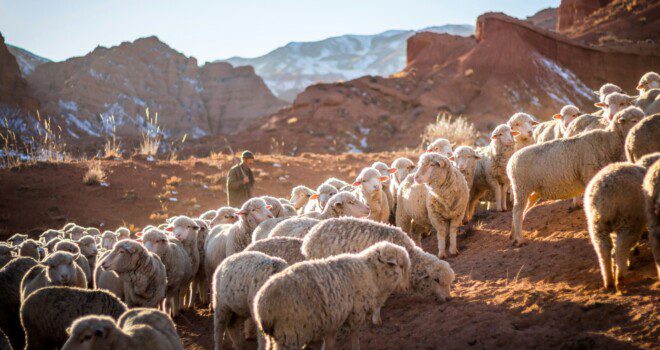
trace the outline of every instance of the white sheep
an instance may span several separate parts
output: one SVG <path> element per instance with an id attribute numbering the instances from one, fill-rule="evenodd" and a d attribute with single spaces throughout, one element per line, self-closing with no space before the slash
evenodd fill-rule
<path id="1" fill-rule="evenodd" d="M 72 286 L 84 288 L 87 286 L 87 280 L 81 268 L 77 265 L 75 261 L 79 254 L 74 255 L 68 252 L 60 251 L 51 254 L 44 259 L 40 264 L 35 266 L 27 272 L 21 283 L 21 301 L 24 302 L 29 295 L 38 289 L 49 286 Z"/>
<path id="2" fill-rule="evenodd" d="M 425 252 L 419 247 L 399 228 L 363 219 L 347 218 L 326 220 L 318 225 L 304 238 L 301 250 L 307 259 L 319 259 L 345 253 L 354 253 L 359 252 L 381 241 L 387 241 L 403 247 L 408 251 L 411 262 L 410 284 L 412 293 L 416 295 L 435 299 L 439 303 L 447 301 L 451 298 L 451 285 L 454 281 L 455 275 L 449 264 L 433 255 Z"/>
<path id="3" fill-rule="evenodd" d="M 57 243 L 54 247 L 54 252 L 61 251 L 68 252 L 76 256 L 75 262 L 78 264 L 83 271 L 89 286 L 93 282 L 92 269 L 88 260 L 82 253 L 78 245 L 73 241 L 66 239 Z"/>
<path id="4" fill-rule="evenodd" d="M 21 282 L 27 272 L 36 265 L 39 264 L 34 259 L 26 257 L 16 257 L 9 262 L 2 268 L 0 268 L 0 307 L 0 327 L 6 334 L 15 349 L 23 349 L 24 337 L 24 333 L 20 321 L 21 289 Z"/>
<path id="5" fill-rule="evenodd" d="M 530 145 L 534 143 L 533 133 L 535 128 L 539 123 L 536 118 L 529 114 L 520 112 L 514 114 L 508 119 L 507 124 L 510 128 L 510 130 L 517 133 L 514 138 L 516 151 L 522 148 Z"/>
<path id="6" fill-rule="evenodd" d="M 118 240 L 118 236 L 119 235 L 114 232 L 109 230 L 104 232 L 101 236 L 101 245 L 100 243 L 101 248 L 108 250 L 111 250 L 117 242 Z"/>
<path id="7" fill-rule="evenodd" d="M 171 232 L 173 237 L 181 242 L 186 252 L 190 259 L 192 268 L 192 276 L 196 275 L 200 265 L 200 253 L 199 253 L 197 236 L 202 227 L 197 221 L 186 216 L 179 216 L 165 229 L 170 232 Z"/>
<path id="8" fill-rule="evenodd" d="M 10 260 L 14 258 L 13 252 L 14 253 L 18 248 L 4 243 L 0 243 L 0 268 L 4 267 Z"/>
<path id="9" fill-rule="evenodd" d="M 275 218 L 286 216 L 287 214 L 284 210 L 282 205 L 278 198 L 277 198 L 270 196 L 263 196 L 259 198 L 261 198 L 264 200 L 269 207 L 269 209 L 274 217 Z"/>
<path id="10" fill-rule="evenodd" d="M 121 240 L 115 246 L 111 252 L 105 257 L 100 265 L 104 270 L 116 272 L 123 284 L 123 292 L 124 300 L 129 307 L 155 307 L 159 305 L 165 296 L 165 289 L 167 284 L 165 267 L 158 256 L 146 250 L 139 242 L 131 240 Z"/>
<path id="11" fill-rule="evenodd" d="M 449 159 L 454 161 L 457 168 L 463 175 L 469 188 L 473 188 L 472 187 L 473 182 L 478 160 L 482 158 L 477 152 L 476 150 L 469 146 L 458 146 L 454 151 L 453 157 Z"/>
<path id="12" fill-rule="evenodd" d="M 290 219 L 290 217 L 273 217 L 275 218 L 268 219 L 259 224 L 255 229 L 252 234 L 252 242 L 255 242 L 259 240 L 267 238 L 274 227 L 281 222 L 285 220 Z"/>
<path id="13" fill-rule="evenodd" d="M 261 252 L 267 255 L 284 259 L 289 265 L 306 260 L 301 250 L 303 240 L 299 238 L 289 237 L 271 237 L 258 241 L 254 242 L 247 247 L 244 251 L 254 251 Z"/>
<path id="14" fill-rule="evenodd" d="M 652 89 L 656 89 L 660 88 L 660 75 L 655 72 L 647 72 L 641 77 L 636 89 L 642 93 Z"/>
<path id="15" fill-rule="evenodd" d="M 426 149 L 425 152 L 429 153 L 433 152 L 434 153 L 438 153 L 447 157 L 447 158 L 451 157 L 453 153 L 452 148 L 455 145 L 448 140 L 443 138 L 438 138 L 429 144 Z"/>
<path id="16" fill-rule="evenodd" d="M 205 212 L 199 216 L 200 219 L 210 221 L 214 219 L 217 215 L 217 210 L 212 209 Z"/>
<path id="17" fill-rule="evenodd" d="M 104 270 L 101 266 L 104 260 L 111 252 L 111 250 L 102 251 L 98 257 L 98 261 L 93 274 L 94 285 L 94 289 L 105 290 L 117 296 L 119 299 L 124 300 L 123 287 L 123 282 L 119 278 L 118 274 L 113 271 L 108 271 Z"/>
<path id="18" fill-rule="evenodd" d="M 290 201 L 295 209 L 300 213 L 302 213 L 307 204 L 311 198 L 315 194 L 314 190 L 302 185 L 300 185 L 293 188 L 291 192 L 291 197 Z"/>
<path id="19" fill-rule="evenodd" d="M 339 191 L 344 187 L 347 185 L 349 185 L 348 182 L 342 180 L 334 177 L 332 177 L 327 179 L 322 183 L 327 184 L 328 184 L 334 187 Z"/>
<path id="20" fill-rule="evenodd" d="M 239 219 L 238 213 L 240 209 L 235 208 L 231 207 L 222 207 L 217 210 L 216 216 L 211 220 L 209 226 L 212 228 L 218 225 L 227 224 L 232 224 L 238 221 Z"/>
<path id="21" fill-rule="evenodd" d="M 607 84 L 602 85 L 598 91 L 594 91 L 594 92 L 599 98 L 599 102 L 604 102 L 606 97 L 610 94 L 613 93 L 623 93 L 623 90 L 618 86 L 614 84 L 609 83 L 605 83 Z"/>
<path id="22" fill-rule="evenodd" d="M 246 251 L 232 255 L 224 260 L 214 273 L 213 278 L 214 340 L 215 349 L 222 349 L 223 336 L 226 330 L 236 349 L 243 349 L 242 327 L 246 320 L 253 318 L 253 301 L 258 291 L 269 278 L 285 269 L 288 265 L 285 260 L 258 252 Z M 259 349 L 265 349 L 265 343 L 262 335 L 258 334 Z"/>
<path id="23" fill-rule="evenodd" d="M 660 161 L 655 161 L 648 169 L 643 181 L 643 192 L 645 200 L 645 210 L 649 235 L 649 239 L 654 257 L 658 277 L 660 280 Z"/>
<path id="24" fill-rule="evenodd" d="M 572 137 L 588 131 L 607 128 L 615 114 L 632 105 L 635 98 L 621 93 L 614 92 L 606 96 L 603 101 L 595 104 L 596 106 L 601 108 L 601 113 L 588 114 L 582 115 L 571 122 L 565 132 L 564 138 Z"/>
<path id="25" fill-rule="evenodd" d="M 584 210 L 586 215 L 591 240 L 597 254 L 605 288 L 609 289 L 614 285 L 617 291 L 621 291 L 621 285 L 628 268 L 628 262 L 631 249 L 637 244 L 646 225 L 646 220 L 642 187 L 645 172 L 645 168 L 637 165 L 626 163 L 615 163 L 607 166 L 598 172 L 588 184 L 585 190 Z M 613 275 L 612 259 L 616 268 Z"/>
<path id="26" fill-rule="evenodd" d="M 79 240 L 76 243 L 80 249 L 81 254 L 86 258 L 89 264 L 90 270 L 93 271 L 95 267 L 98 253 L 98 249 L 96 245 L 96 241 L 94 237 L 88 235 L 84 236 Z M 91 284 L 91 278 L 90 281 Z"/>
<path id="27" fill-rule="evenodd" d="M 210 231 L 208 223 L 205 220 L 197 219 L 195 221 L 200 228 L 197 233 L 197 246 L 199 257 L 199 267 L 191 285 L 193 294 L 193 295 L 190 301 L 189 309 L 194 305 L 204 305 L 208 304 L 209 298 L 208 300 L 209 283 L 205 268 L 204 269 L 205 251 L 204 247 Z"/>
<path id="28" fill-rule="evenodd" d="M 177 333 L 173 321 L 165 314 L 158 310 L 143 308 L 134 308 L 123 313 L 116 322 L 112 317 L 97 315 L 83 317 L 76 319 L 68 330 L 69 337 L 62 349 L 67 350 L 106 349 L 147 349 L 170 350 L 184 350 L 183 345 Z"/>
<path id="29" fill-rule="evenodd" d="M 38 261 L 43 257 L 44 251 L 39 242 L 31 239 L 25 239 L 18 245 L 19 249 L 18 252 L 18 256 L 30 257 Z"/>
<path id="30" fill-rule="evenodd" d="M 570 124 L 582 114 L 576 106 L 570 105 L 565 105 L 560 111 L 560 113 L 553 115 L 553 120 L 547 121 L 540 124 L 535 128 L 533 137 L 536 143 L 540 143 L 550 141 L 556 139 L 563 138 Z"/>
<path id="31" fill-rule="evenodd" d="M 39 236 L 42 243 L 46 244 L 50 241 L 55 238 L 63 238 L 64 236 L 64 232 L 59 230 L 50 229 L 45 231 Z"/>
<path id="32" fill-rule="evenodd" d="M 119 228 L 115 230 L 115 232 L 118 236 L 118 240 L 130 239 L 131 237 L 130 238 L 131 233 L 129 229 L 125 227 L 119 227 Z"/>
<path id="33" fill-rule="evenodd" d="M 396 213 L 396 204 L 398 188 L 408 175 L 415 170 L 415 165 L 413 161 L 409 159 L 404 157 L 396 158 L 392 163 L 391 168 L 397 169 L 392 176 L 390 180 L 389 190 L 392 201 L 392 206 L 394 214 Z"/>
<path id="34" fill-rule="evenodd" d="M 402 248 L 387 242 L 380 242 L 358 254 L 344 254 L 320 260 L 305 261 L 294 265 L 270 278 L 259 291 L 254 302 L 255 318 L 260 329 L 276 348 L 299 348 L 311 342 L 323 339 L 325 349 L 335 349 L 336 334 L 343 325 L 348 329 L 353 350 L 359 348 L 359 330 L 366 322 L 368 314 L 380 309 L 392 292 L 398 288 L 404 289 L 407 285 L 410 262 L 407 252 Z"/>
<path id="35" fill-rule="evenodd" d="M 11 244 L 13 246 L 18 246 L 23 242 L 28 239 L 28 235 L 22 234 L 17 234 L 19 233 L 12 235 L 11 237 L 7 239 L 7 242 Z"/>
<path id="36" fill-rule="evenodd" d="M 358 188 L 357 193 L 358 199 L 369 207 L 371 212 L 367 218 L 380 222 L 389 222 L 390 208 L 385 190 L 382 184 L 389 180 L 389 176 L 384 176 L 375 168 L 368 167 L 363 169 L 358 176 L 353 184 Z"/>
<path id="37" fill-rule="evenodd" d="M 316 193 L 311 196 L 310 199 L 305 206 L 303 213 L 320 212 L 324 209 L 326 204 L 330 197 L 331 197 L 338 193 L 338 190 L 333 186 L 325 183 L 320 185 L 317 189 Z"/>
<path id="38" fill-rule="evenodd" d="M 386 164 L 382 162 L 374 162 L 371 167 L 379 171 L 383 177 L 387 177 L 387 180 L 383 181 L 382 184 L 383 190 L 386 195 L 389 206 L 390 214 L 390 218 L 394 218 L 395 208 L 395 202 L 394 197 L 390 191 L 390 186 L 392 182 L 391 178 L 395 176 L 391 175 L 395 173 L 399 170 L 397 168 L 391 167 Z"/>
<path id="39" fill-rule="evenodd" d="M 631 129 L 626 138 L 625 144 L 626 156 L 629 162 L 635 162 L 642 158 L 645 155 L 660 151 L 660 114 L 656 114 L 644 118 Z"/>
<path id="40" fill-rule="evenodd" d="M 507 173 L 512 185 L 514 196 L 513 221 L 511 236 L 517 246 L 523 244 L 522 227 L 526 207 L 530 208 L 541 198 L 549 200 L 556 199 L 565 199 L 581 195 L 585 186 L 599 170 L 609 164 L 620 160 L 623 156 L 625 138 L 631 128 L 644 117 L 643 111 L 635 107 L 630 107 L 618 113 L 605 130 L 593 130 L 578 136 L 565 139 L 560 139 L 528 147 L 514 154 L 507 165 Z"/>

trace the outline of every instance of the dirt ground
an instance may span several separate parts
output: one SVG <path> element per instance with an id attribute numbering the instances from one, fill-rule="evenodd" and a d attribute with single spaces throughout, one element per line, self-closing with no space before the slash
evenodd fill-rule
<path id="1" fill-rule="evenodd" d="M 460 255 L 449 260 L 457 275 L 453 299 L 443 305 L 424 299 L 401 295 L 392 296 L 383 308 L 383 326 L 368 326 L 362 334 L 361 344 L 364 349 L 509 348 L 617 349 L 638 348 L 660 349 L 660 290 L 647 241 L 642 241 L 639 255 L 634 256 L 624 296 L 602 290 L 596 256 L 590 243 L 582 210 L 569 212 L 568 201 L 544 202 L 532 209 L 525 222 L 525 235 L 529 244 L 515 249 L 507 238 L 511 220 L 511 213 L 481 212 L 470 229 L 459 237 Z M 41 164 L 14 170 L 0 169 L 0 239 L 16 232 L 27 232 L 35 236 L 48 227 L 60 227 L 71 220 L 83 225 L 114 228 L 119 225 L 138 227 L 162 221 L 166 216 L 184 213 L 195 215 L 225 204 L 224 176 L 232 161 L 227 156 L 216 159 L 193 159 L 175 162 L 148 162 L 144 160 L 102 161 L 108 187 L 83 185 L 82 180 L 88 163 Z M 391 161 L 401 154 L 380 153 L 376 154 L 330 156 L 307 154 L 300 157 L 262 156 L 257 161 L 257 193 L 287 196 L 292 186 L 302 183 L 314 187 L 331 175 L 351 181 L 363 166 L 377 160 Z M 213 340 L 212 313 L 207 309 L 187 310 L 175 320 L 186 349 L 211 349 Z M 424 241 L 424 249 L 436 252 L 435 238 L 427 237 Z M 341 335 L 339 343 L 343 349 L 348 347 L 347 337 Z M 256 342 L 250 341 L 249 348 L 256 348 Z"/>

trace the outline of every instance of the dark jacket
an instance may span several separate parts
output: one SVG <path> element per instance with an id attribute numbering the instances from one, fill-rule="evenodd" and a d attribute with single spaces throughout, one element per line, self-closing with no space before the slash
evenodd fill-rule
<path id="1" fill-rule="evenodd" d="M 249 199 L 252 197 L 252 189 L 254 185 L 254 177 L 252 172 L 248 166 L 242 163 L 232 167 L 229 171 L 227 178 L 227 201 L 229 206 L 239 208 Z M 249 178 L 249 183 L 245 184 L 242 182 L 245 176 Z"/>

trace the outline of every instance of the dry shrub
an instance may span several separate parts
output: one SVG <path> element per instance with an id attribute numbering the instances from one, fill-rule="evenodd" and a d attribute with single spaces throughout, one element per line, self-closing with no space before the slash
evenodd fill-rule
<path id="1" fill-rule="evenodd" d="M 144 156 L 151 156 L 155 157 L 159 150 L 162 139 L 162 135 L 160 127 L 158 125 L 158 114 L 156 113 L 154 118 L 151 118 L 149 111 L 149 109 L 146 109 L 146 121 L 147 127 L 141 130 L 141 140 L 138 148 L 137 153 Z"/>
<path id="2" fill-rule="evenodd" d="M 83 183 L 86 185 L 97 185 L 105 180 L 106 175 L 104 171 L 101 166 L 100 162 L 93 162 L 89 165 L 88 169 L 83 178 Z"/>
<path id="3" fill-rule="evenodd" d="M 466 145 L 473 146 L 480 135 L 473 124 L 464 117 L 455 117 L 448 113 L 444 113 L 438 116 L 436 122 L 428 125 L 422 135 L 422 147 L 439 138 L 444 138 L 455 144 L 455 146 Z"/>

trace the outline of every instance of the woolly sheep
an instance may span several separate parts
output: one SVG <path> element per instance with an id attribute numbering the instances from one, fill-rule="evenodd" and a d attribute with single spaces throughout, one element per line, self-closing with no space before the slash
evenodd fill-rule
<path id="1" fill-rule="evenodd" d="M 290 217 L 273 217 L 275 218 L 268 219 L 262 222 L 257 226 L 253 232 L 252 237 L 252 242 L 267 238 L 275 226 L 276 226 L 281 222 L 285 220 L 290 219 Z"/>
<path id="2" fill-rule="evenodd" d="M 76 256 L 75 261 L 80 267 L 84 273 L 88 284 L 92 284 L 92 270 L 89 263 L 88 259 L 82 254 L 78 245 L 74 242 L 70 240 L 62 240 L 56 244 L 54 248 L 54 252 L 61 251 L 68 252 Z"/>
<path id="3" fill-rule="evenodd" d="M 28 236 L 24 234 L 18 234 L 18 233 L 13 235 L 6 241 L 9 243 L 13 246 L 18 246 L 23 242 L 28 239 Z"/>
<path id="4" fill-rule="evenodd" d="M 613 119 L 616 114 L 630 106 L 635 99 L 635 97 L 620 93 L 614 93 L 610 94 L 606 96 L 603 102 L 599 102 L 594 105 L 603 109 L 603 117 L 607 118 L 609 122 Z"/>
<path id="5" fill-rule="evenodd" d="M 454 150 L 453 159 L 457 168 L 463 175 L 469 188 L 471 188 L 473 183 L 474 178 L 474 174 L 476 170 L 478 160 L 482 158 L 476 151 L 476 150 L 469 146 L 459 146 Z"/>
<path id="6" fill-rule="evenodd" d="M 300 185 L 293 188 L 291 192 L 291 197 L 290 201 L 295 209 L 299 212 L 303 210 L 311 198 L 315 193 L 312 189 L 302 185 Z"/>
<path id="7" fill-rule="evenodd" d="M 81 238 L 88 233 L 87 229 L 83 227 L 78 225 L 74 225 L 67 230 L 65 231 L 66 237 L 72 240 L 77 240 Z"/>
<path id="8" fill-rule="evenodd" d="M 550 141 L 556 139 L 563 138 L 570 124 L 581 115 L 579 109 L 573 105 L 565 105 L 560 111 L 560 113 L 553 115 L 553 120 L 547 121 L 540 124 L 534 129 L 534 135 L 533 137 L 536 143 L 540 143 Z"/>
<path id="9" fill-rule="evenodd" d="M 660 278 L 660 161 L 656 161 L 648 170 L 643 181 L 643 193 L 645 200 L 645 210 L 649 235 L 649 239 L 655 262 L 659 280 Z"/>
<path id="10" fill-rule="evenodd" d="M 231 207 L 222 207 L 217 210 L 217 214 L 211 222 L 210 226 L 213 227 L 224 224 L 232 224 L 238 221 L 239 219 L 238 213 L 239 209 Z"/>
<path id="11" fill-rule="evenodd" d="M 257 293 L 264 283 L 272 276 L 288 267 L 285 260 L 258 252 L 245 251 L 229 257 L 222 262 L 213 275 L 214 340 L 216 349 L 222 349 L 223 336 L 226 330 L 236 349 L 243 349 L 243 338 L 241 330 L 243 324 L 254 315 L 252 303 Z M 263 336 L 259 333 L 258 337 L 259 349 L 265 349 Z"/>
<path id="12" fill-rule="evenodd" d="M 644 155 L 660 151 L 660 114 L 656 114 L 651 116 L 646 117 L 633 127 L 628 134 L 625 142 L 626 156 L 629 162 L 635 162 L 640 159 Z"/>
<path id="13" fill-rule="evenodd" d="M 179 310 L 182 308 L 181 301 L 193 277 L 191 260 L 186 252 L 182 243 L 177 239 L 169 239 L 165 233 L 156 229 L 152 229 L 142 234 L 142 239 L 144 247 L 150 252 L 156 254 L 164 265 L 167 278 L 164 305 L 163 309 L 174 317 L 178 316 Z"/>
<path id="14" fill-rule="evenodd" d="M 433 152 L 438 153 L 447 157 L 451 157 L 453 153 L 452 149 L 453 145 L 449 140 L 442 138 L 438 138 L 429 144 L 426 149 L 425 152 L 429 153 Z"/>
<path id="15" fill-rule="evenodd" d="M 6 333 L 15 349 L 23 349 L 24 336 L 19 316 L 19 312 L 21 303 L 21 282 L 27 272 L 32 268 L 38 264 L 34 259 L 26 257 L 18 257 L 13 259 L 2 268 L 0 268 L 0 307 L 0 328 Z"/>
<path id="16" fill-rule="evenodd" d="M 290 204 L 282 204 L 283 210 L 284 215 L 282 216 L 287 218 L 296 216 L 298 214 L 295 208 Z"/>
<path id="17" fill-rule="evenodd" d="M 507 166 L 507 174 L 512 183 L 514 197 L 513 220 L 511 237 L 516 245 L 523 244 L 522 229 L 525 207 L 532 207 L 540 198 L 547 199 L 566 199 L 580 195 L 586 185 L 601 168 L 622 158 L 624 149 L 624 140 L 629 130 L 644 116 L 642 111 L 635 107 L 630 107 L 617 114 L 606 130 L 594 130 L 576 137 L 554 140 L 546 143 L 534 145 L 515 153 L 511 158 Z"/>
<path id="18" fill-rule="evenodd" d="M 25 349 L 55 349 L 62 348 L 67 339 L 67 329 L 77 318 L 88 315 L 105 315 L 116 318 L 126 311 L 126 305 L 113 295 L 104 291 L 64 287 L 47 287 L 39 290 L 30 295 L 24 302 L 20 311 L 21 321 L 25 329 L 26 345 Z M 100 347 L 91 347 L 95 349 Z"/>
<path id="19" fill-rule="evenodd" d="M 194 220 L 185 216 L 180 216 L 172 222 L 170 227 L 166 228 L 171 231 L 174 237 L 181 242 L 190 260 L 192 271 L 192 277 L 196 276 L 200 266 L 200 256 L 198 248 L 197 234 L 201 230 L 201 226 Z M 186 293 L 188 296 L 188 301 L 185 305 L 186 308 L 191 307 L 191 302 L 192 292 L 189 287 Z M 180 303 L 184 303 L 182 299 Z M 180 297 L 183 299 L 184 295 Z"/>
<path id="20" fill-rule="evenodd" d="M 652 89 L 656 89 L 660 88 L 660 75 L 655 72 L 647 72 L 641 77 L 636 89 L 642 93 Z"/>
<path id="21" fill-rule="evenodd" d="M 570 123 L 565 132 L 564 138 L 572 137 L 588 131 L 600 129 L 606 129 L 612 119 L 617 113 L 630 106 L 631 106 L 635 98 L 624 94 L 614 92 L 605 97 L 604 101 L 596 103 L 595 105 L 601 108 L 602 113 L 601 115 L 593 114 L 586 114 L 579 117 Z"/>
<path id="22" fill-rule="evenodd" d="M 491 135 L 491 142 L 487 147 L 477 150 L 481 158 L 477 163 L 472 187 L 470 193 L 470 198 L 466 218 L 468 221 L 472 219 L 478 203 L 483 196 L 489 191 L 493 194 L 496 211 L 503 211 L 507 209 L 506 196 L 510 183 L 506 173 L 506 167 L 508 162 L 514 151 L 514 138 L 517 134 L 511 131 L 507 125 L 502 124 L 495 128 Z"/>
<path id="23" fill-rule="evenodd" d="M 19 248 L 18 255 L 21 256 L 30 257 L 36 260 L 41 260 L 44 253 L 43 249 L 37 241 L 31 239 L 27 239 L 20 243 Z"/>
<path id="24" fill-rule="evenodd" d="M 534 143 L 533 132 L 534 134 L 534 129 L 539 123 L 536 118 L 526 113 L 515 113 L 508 119 L 507 124 L 510 128 L 510 130 L 518 134 L 514 137 L 516 151 L 522 148 L 530 145 Z"/>
<path id="25" fill-rule="evenodd" d="M 628 260 L 631 250 L 639 240 L 646 223 L 644 207 L 644 199 L 641 187 L 646 170 L 641 166 L 625 163 L 615 163 L 607 166 L 598 172 L 588 184 L 585 191 L 584 209 L 586 216 L 591 240 L 597 254 L 605 288 L 610 289 L 614 283 L 618 292 L 628 269 Z M 616 268 L 616 279 L 613 280 L 612 259 Z"/>
<path id="26" fill-rule="evenodd" d="M 370 168 L 364 168 L 358 176 L 352 186 L 358 187 L 357 194 L 359 200 L 367 205 L 370 209 L 369 219 L 380 222 L 389 222 L 390 208 L 387 197 L 386 192 L 383 188 L 383 183 L 389 180 L 389 176 L 383 176 L 377 169 L 369 167 Z"/>
<path id="27" fill-rule="evenodd" d="M 118 236 L 118 240 L 130 239 L 130 231 L 128 228 L 124 227 L 119 227 L 115 232 Z"/>
<path id="28" fill-rule="evenodd" d="M 100 230 L 96 228 L 92 227 L 87 227 L 86 230 L 87 234 L 93 236 L 100 236 L 101 234 Z"/>
<path id="29" fill-rule="evenodd" d="M 244 251 L 254 251 L 261 252 L 267 255 L 283 259 L 290 265 L 305 260 L 305 258 L 301 251 L 303 240 L 299 238 L 289 237 L 271 237 L 258 241 L 254 242 L 247 247 Z"/>
<path id="30" fill-rule="evenodd" d="M 76 255 L 63 251 L 56 251 L 48 256 L 45 260 L 28 271 L 21 282 L 21 301 L 24 303 L 28 296 L 38 289 L 49 286 L 71 286 L 85 288 L 87 285 L 87 280 L 82 269 L 75 261 L 81 254 Z"/>
<path id="31" fill-rule="evenodd" d="M 114 246 L 118 240 L 118 234 L 112 231 L 105 231 L 101 236 L 101 245 L 100 243 L 101 248 L 108 250 L 111 250 Z"/>
<path id="32" fill-rule="evenodd" d="M 93 271 L 95 267 L 97 255 L 98 255 L 98 250 L 95 239 L 91 236 L 88 235 L 83 237 L 76 242 L 79 248 L 82 255 L 86 257 L 89 263 L 90 269 Z"/>
<path id="33" fill-rule="evenodd" d="M 74 227 L 79 226 L 76 223 L 70 222 L 64 225 L 61 230 L 65 232 L 67 232 Z"/>
<path id="34" fill-rule="evenodd" d="M 644 92 L 639 95 L 635 100 L 633 104 L 634 106 L 638 107 L 644 111 L 646 115 L 651 115 L 660 113 L 660 88 L 656 88 Z"/>
<path id="35" fill-rule="evenodd" d="M 4 267 L 13 257 L 13 253 L 19 248 L 15 247 L 14 247 L 4 243 L 0 243 L 0 268 Z"/>
<path id="36" fill-rule="evenodd" d="M 204 246 L 210 230 L 209 225 L 204 220 L 196 219 L 196 222 L 200 228 L 197 233 L 197 247 L 199 254 L 199 266 L 197 272 L 194 277 L 191 286 L 193 295 L 190 301 L 189 308 L 197 304 L 206 305 L 208 302 L 208 296 L 209 284 L 203 264 L 205 260 L 205 253 Z"/>
<path id="37" fill-rule="evenodd" d="M 135 308 L 124 312 L 116 322 L 112 317 L 99 315 L 85 316 L 77 319 L 67 330 L 69 337 L 61 350 L 94 349 L 148 349 L 171 350 L 183 350 L 183 345 L 177 333 L 174 323 L 166 314 L 158 310 L 143 308 Z"/>
<path id="38" fill-rule="evenodd" d="M 64 238 L 60 238 L 58 237 L 51 240 L 45 245 L 45 248 L 49 254 L 55 251 L 55 247 L 57 243 L 58 243 L 65 239 Z"/>
<path id="39" fill-rule="evenodd" d="M 294 218 L 290 218 L 282 222 L 277 224 L 273 229 L 267 238 L 282 237 L 290 237 L 302 239 L 311 229 L 311 228 L 322 220 L 314 218 L 308 217 L 296 217 Z"/>
<path id="40" fill-rule="evenodd" d="M 622 93 L 623 91 L 620 87 L 614 84 L 608 83 L 606 83 L 600 87 L 599 91 L 594 91 L 594 92 L 599 98 L 599 102 L 604 102 L 606 97 L 610 94 L 613 93 Z"/>
<path id="41" fill-rule="evenodd" d="M 649 154 L 645 155 L 639 159 L 634 164 L 641 166 L 648 170 L 657 160 L 660 160 L 660 152 L 656 152 Z"/>
<path id="42" fill-rule="evenodd" d="M 387 241 L 403 247 L 408 251 L 411 262 L 410 284 L 412 293 L 420 296 L 433 298 L 438 302 L 445 302 L 451 298 L 451 285 L 454 280 L 454 273 L 449 264 L 433 255 L 425 252 L 419 247 L 399 228 L 363 219 L 343 218 L 327 220 L 318 225 L 305 237 L 301 250 L 307 259 L 319 259 L 343 253 L 354 253 L 359 252 L 381 241 Z"/>
<path id="43" fill-rule="evenodd" d="M 397 172 L 398 169 L 391 167 L 386 164 L 382 162 L 374 162 L 371 167 L 379 171 L 382 176 L 387 177 L 387 180 L 383 181 L 382 184 L 383 190 L 387 197 L 391 218 L 394 213 L 394 200 L 392 194 L 389 189 L 391 182 L 391 178 L 393 173 Z"/>
<path id="44" fill-rule="evenodd" d="M 205 212 L 199 216 L 200 219 L 209 221 L 213 220 L 216 216 L 217 215 L 217 211 L 212 209 Z"/>
<path id="45" fill-rule="evenodd" d="M 46 244 L 53 239 L 57 238 L 61 238 L 64 236 L 64 232 L 58 230 L 50 229 L 45 231 L 39 236 L 41 241 L 45 244 Z"/>
<path id="46" fill-rule="evenodd" d="M 0 349 L 5 350 L 13 350 L 13 348 L 11 344 L 10 343 L 9 339 L 2 329 L 0 327 Z"/>
<path id="47" fill-rule="evenodd" d="M 331 197 L 338 193 L 338 190 L 333 186 L 325 183 L 320 185 L 317 189 L 316 193 L 311 196 L 304 209 L 304 213 L 316 212 L 320 212 L 324 209 L 326 204 L 330 197 Z"/>
<path id="48" fill-rule="evenodd" d="M 113 271 L 107 271 L 102 268 L 103 260 L 113 251 L 109 250 L 105 250 L 107 251 L 102 251 L 98 258 L 98 262 L 94 271 L 94 289 L 102 289 L 116 295 L 118 299 L 124 300 L 124 285 L 120 279 L 118 274 Z"/>
<path id="49" fill-rule="evenodd" d="M 283 209 L 283 207 L 279 200 L 279 199 L 276 198 L 271 196 L 263 196 L 259 198 L 261 198 L 265 201 L 268 207 L 272 214 L 275 218 L 281 217 L 286 215 L 286 214 Z"/>
<path id="50" fill-rule="evenodd" d="M 371 312 L 373 319 L 379 321 L 379 310 L 393 291 L 398 288 L 404 289 L 407 285 L 410 262 L 407 252 L 403 248 L 387 242 L 380 242 L 357 254 L 344 254 L 321 260 L 306 261 L 294 265 L 271 277 L 258 292 L 254 302 L 255 318 L 260 329 L 277 348 L 299 348 L 313 341 L 324 339 L 324 349 L 335 349 L 336 334 L 343 325 L 348 329 L 353 350 L 359 348 L 359 332 Z"/>
<path id="51" fill-rule="evenodd" d="M 165 295 L 166 279 L 165 267 L 157 255 L 149 252 L 138 242 L 131 240 L 121 240 L 115 246 L 111 252 L 105 257 L 100 265 L 104 270 L 116 272 L 123 284 L 123 292 L 124 300 L 129 307 L 156 307 L 163 299 Z"/>
<path id="52" fill-rule="evenodd" d="M 337 178 L 332 177 L 327 179 L 324 182 L 324 184 L 328 184 L 334 187 L 339 191 L 340 190 L 347 185 L 349 185 L 347 182 Z"/>
<path id="53" fill-rule="evenodd" d="M 393 212 L 396 213 L 396 205 L 398 188 L 408 175 L 415 170 L 415 165 L 413 161 L 409 159 L 404 157 L 396 158 L 392 163 L 391 168 L 396 169 L 391 178 L 389 188 L 390 195 L 392 199 L 392 204 Z"/>

